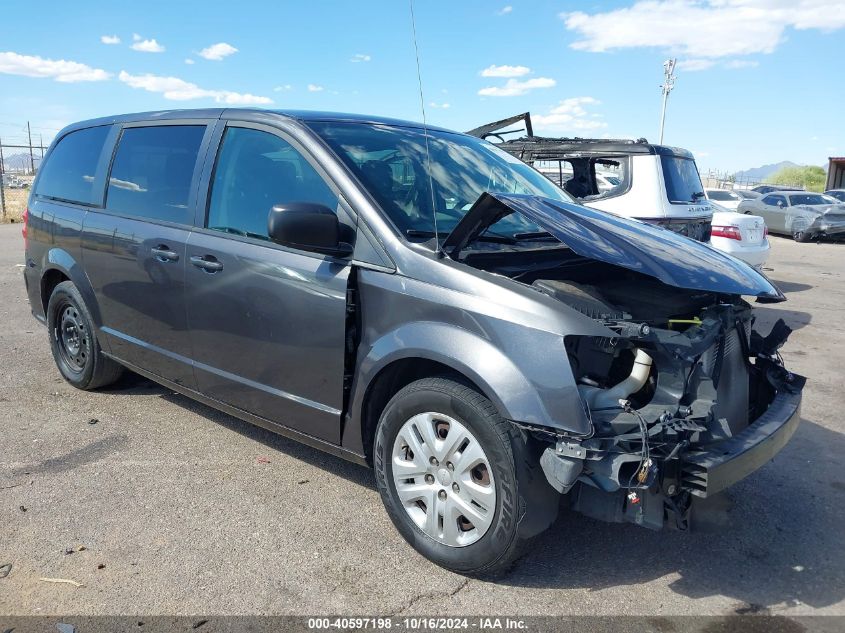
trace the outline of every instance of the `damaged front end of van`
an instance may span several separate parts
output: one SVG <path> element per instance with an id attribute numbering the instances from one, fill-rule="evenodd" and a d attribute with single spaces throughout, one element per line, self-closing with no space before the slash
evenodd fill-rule
<path id="1" fill-rule="evenodd" d="M 766 277 L 745 264 L 674 233 L 596 211 L 534 196 L 484 193 L 444 242 L 445 253 L 465 264 L 517 280 L 592 319 L 603 328 L 602 335 L 565 334 L 566 352 L 590 431 L 580 435 L 564 428 L 516 423 L 543 447 L 539 462 L 550 485 L 569 498 L 573 509 L 599 520 L 634 523 L 651 529 L 689 527 L 695 500 L 712 497 L 767 463 L 784 447 L 799 425 L 801 397 L 806 378 L 787 371 L 779 353 L 792 330 L 780 319 L 765 335 L 757 332 L 752 308 L 743 296 L 770 303 L 786 299 Z M 511 213 L 520 213 L 568 248 L 566 257 L 547 264 L 535 258 L 500 265 L 500 259 L 479 254 L 468 247 L 493 224 Z"/>

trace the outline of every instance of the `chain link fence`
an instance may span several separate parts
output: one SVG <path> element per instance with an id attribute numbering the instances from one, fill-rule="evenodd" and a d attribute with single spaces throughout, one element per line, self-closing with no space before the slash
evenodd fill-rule
<path id="1" fill-rule="evenodd" d="M 26 207 L 33 180 L 43 158 L 46 148 L 40 135 L 34 140 L 30 140 L 32 135 L 27 133 L 24 139 L 18 138 L 4 139 L 0 136 L 0 221 L 5 223 L 12 222 L 19 222 Z"/>
<path id="2" fill-rule="evenodd" d="M 712 189 L 750 189 L 759 185 L 776 184 L 764 179 L 756 179 L 739 176 L 731 172 L 715 170 L 711 169 L 706 172 L 700 172 L 700 176 L 705 188 Z M 801 184 L 797 182 L 792 183 L 784 182 L 778 182 L 778 186 L 792 186 L 801 188 Z"/>

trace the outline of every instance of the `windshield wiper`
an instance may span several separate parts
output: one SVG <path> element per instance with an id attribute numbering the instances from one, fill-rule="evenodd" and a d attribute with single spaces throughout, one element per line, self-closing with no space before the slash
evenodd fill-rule
<path id="1" fill-rule="evenodd" d="M 705 194 L 702 190 L 702 192 L 696 192 L 692 194 L 692 201 L 694 202 L 701 198 L 705 198 Z"/>
<path id="2" fill-rule="evenodd" d="M 513 235 L 513 238 L 518 241 L 535 240 L 550 240 L 560 241 L 556 237 L 547 231 L 536 231 L 534 232 L 527 232 L 517 233 Z"/>
<path id="3" fill-rule="evenodd" d="M 485 233 L 477 237 L 476 237 L 474 241 L 479 241 L 506 244 L 515 244 L 517 240 L 513 238 L 497 234 Z M 407 237 L 430 238 L 436 237 L 434 231 L 421 230 L 417 229 L 409 229 L 405 231 Z M 450 233 L 441 231 L 437 233 L 437 237 L 447 237 Z"/>

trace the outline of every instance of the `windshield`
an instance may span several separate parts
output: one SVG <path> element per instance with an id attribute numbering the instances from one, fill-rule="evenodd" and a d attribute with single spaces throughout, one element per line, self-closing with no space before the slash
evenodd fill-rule
<path id="1" fill-rule="evenodd" d="M 535 195 L 569 203 L 574 202 L 566 193 L 537 171 L 486 141 L 456 133 L 428 131 L 428 149 L 423 129 L 357 123 L 313 122 L 311 126 L 332 148 L 351 169 L 377 201 L 398 229 L 410 237 L 426 238 L 433 235 L 435 209 L 438 233 L 448 234 L 482 193 L 510 193 Z M 541 229 L 518 214 L 512 214 L 490 227 L 487 234 L 511 237 L 516 234 L 541 232 Z M 426 168 L 428 151 L 430 158 L 430 179 Z"/>
<path id="2" fill-rule="evenodd" d="M 791 205 L 819 205 L 836 203 L 838 201 L 832 200 L 826 196 L 819 194 L 799 194 L 795 195 L 790 195 L 789 197 Z"/>
<path id="3" fill-rule="evenodd" d="M 695 203 L 703 197 L 703 188 L 696 165 L 694 160 L 682 157 L 662 155 L 661 160 L 667 196 L 670 203 Z"/>

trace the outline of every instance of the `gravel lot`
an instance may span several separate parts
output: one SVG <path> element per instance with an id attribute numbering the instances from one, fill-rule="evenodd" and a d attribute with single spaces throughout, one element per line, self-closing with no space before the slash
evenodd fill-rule
<path id="1" fill-rule="evenodd" d="M 789 297 L 788 303 L 758 309 L 758 321 L 771 324 L 780 315 L 796 330 L 782 355 L 791 369 L 808 376 L 802 424 L 789 446 L 771 463 L 730 490 L 734 503 L 724 527 L 708 533 L 651 532 L 631 525 L 607 525 L 565 511 L 508 577 L 495 582 L 468 580 L 433 566 L 403 543 L 384 512 L 369 471 L 282 438 L 182 397 L 136 376 L 127 376 L 115 387 L 95 393 L 78 392 L 61 380 L 50 355 L 45 329 L 31 317 L 21 275 L 22 245 L 19 225 L 0 226 L 0 426 L 0 565 L 12 563 L 11 573 L 0 581 L 0 615 L 21 614 L 520 614 L 661 615 L 750 613 L 845 614 L 845 422 L 842 415 L 845 344 L 842 317 L 845 312 L 845 245 L 802 244 L 774 237 L 770 275 Z M 40 582 L 39 577 L 61 577 L 84 583 L 85 587 Z"/>

